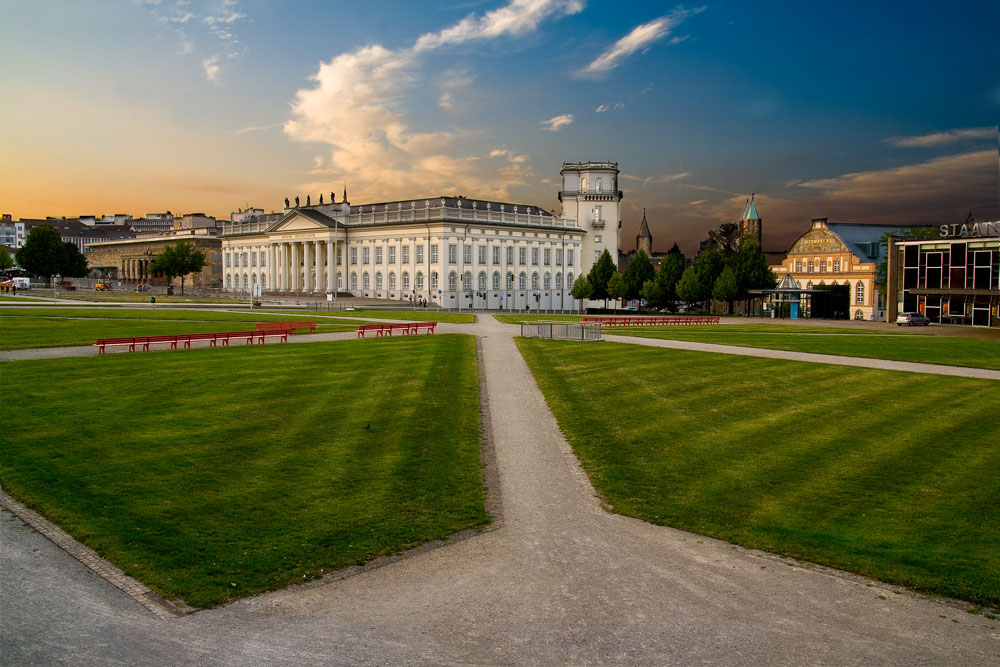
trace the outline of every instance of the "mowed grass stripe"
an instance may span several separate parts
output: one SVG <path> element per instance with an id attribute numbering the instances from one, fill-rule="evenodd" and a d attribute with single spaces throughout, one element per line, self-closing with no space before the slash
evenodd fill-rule
<path id="1" fill-rule="evenodd" d="M 202 607 L 281 586 L 487 522 L 479 453 L 479 410 L 474 338 L 465 336 L 432 336 L 216 350 L 22 362 L 5 363 L 5 379 L 23 389 L 6 403 L 0 476 L 5 488 L 164 596 Z"/>
<path id="2" fill-rule="evenodd" d="M 602 498 L 619 513 L 845 569 L 917 589 L 991 605 L 1000 603 L 1000 532 L 991 528 L 1000 524 L 1000 426 L 995 419 L 997 382 L 599 343 L 519 340 L 519 345 L 562 428 Z"/>

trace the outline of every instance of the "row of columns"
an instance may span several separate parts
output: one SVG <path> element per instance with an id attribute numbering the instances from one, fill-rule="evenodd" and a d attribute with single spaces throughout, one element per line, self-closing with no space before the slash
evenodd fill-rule
<path id="1" fill-rule="evenodd" d="M 267 270 L 268 284 L 272 290 L 283 292 L 312 292 L 335 291 L 337 273 L 335 263 L 336 259 L 335 254 L 338 241 L 316 240 L 312 241 L 280 241 L 271 243 L 267 247 L 268 266 Z"/>
<path id="2" fill-rule="evenodd" d="M 128 281 L 140 281 L 148 280 L 150 276 L 149 269 L 152 259 L 122 259 L 121 270 L 122 279 Z"/>

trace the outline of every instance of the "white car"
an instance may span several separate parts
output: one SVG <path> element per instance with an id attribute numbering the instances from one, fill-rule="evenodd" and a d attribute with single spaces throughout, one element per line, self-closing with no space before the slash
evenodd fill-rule
<path id="1" fill-rule="evenodd" d="M 908 325 L 906 326 L 920 325 L 929 326 L 929 319 L 925 316 L 919 313 L 913 312 L 903 312 L 898 315 L 896 320 L 897 326 Z"/>

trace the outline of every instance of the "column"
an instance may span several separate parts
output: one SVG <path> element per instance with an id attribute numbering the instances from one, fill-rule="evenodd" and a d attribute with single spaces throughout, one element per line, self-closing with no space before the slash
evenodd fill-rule
<path id="1" fill-rule="evenodd" d="M 313 284 L 313 292 L 322 292 L 324 283 L 323 278 L 323 255 L 321 251 L 321 240 L 315 240 L 314 245 L 315 267 L 316 265 L 315 278 Z"/>
<path id="2" fill-rule="evenodd" d="M 277 291 L 276 279 L 275 254 L 275 248 L 273 244 L 269 243 L 266 247 L 268 266 L 267 277 L 268 275 L 268 289 L 273 292 Z"/>
<path id="3" fill-rule="evenodd" d="M 302 245 L 303 253 L 303 291 L 308 292 L 312 290 L 313 279 L 312 278 L 312 271 L 313 261 L 312 244 L 307 241 L 303 241 Z"/>
<path id="4" fill-rule="evenodd" d="M 296 292 L 300 289 L 301 281 L 301 274 L 299 260 L 299 244 L 291 241 L 290 246 L 290 279 L 291 290 Z"/>
<path id="5" fill-rule="evenodd" d="M 336 288 L 335 282 L 337 269 L 336 265 L 334 252 L 335 248 L 335 239 L 327 239 L 326 246 L 327 290 L 331 292 L 334 292 Z"/>

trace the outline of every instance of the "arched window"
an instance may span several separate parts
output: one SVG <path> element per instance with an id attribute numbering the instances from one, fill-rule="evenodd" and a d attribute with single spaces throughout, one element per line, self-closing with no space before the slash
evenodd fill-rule
<path id="1" fill-rule="evenodd" d="M 549 273 L 545 273 L 543 279 L 543 289 L 547 290 L 551 288 L 551 276 Z"/>
<path id="2" fill-rule="evenodd" d="M 588 182 L 586 177 L 581 178 L 581 192 L 587 193 Z"/>
<path id="3" fill-rule="evenodd" d="M 375 275 L 375 287 L 376 291 L 381 291 L 383 288 L 383 277 L 381 272 L 377 272 Z"/>
<path id="4" fill-rule="evenodd" d="M 562 275 L 561 273 L 557 273 L 555 277 L 555 285 L 556 289 L 562 289 Z"/>
<path id="5" fill-rule="evenodd" d="M 370 289 L 370 275 L 366 270 L 362 275 L 362 288 L 365 292 Z"/>
<path id="6" fill-rule="evenodd" d="M 572 273 L 571 272 L 567 274 L 566 279 L 566 288 L 568 289 L 572 289 L 574 282 L 574 277 Z"/>
<path id="7" fill-rule="evenodd" d="M 532 274 L 531 281 L 531 290 L 539 290 L 539 276 L 537 272 Z"/>
<path id="8" fill-rule="evenodd" d="M 424 277 L 421 271 L 417 271 L 415 278 L 415 288 L 422 290 L 424 286 Z"/>
<path id="9" fill-rule="evenodd" d="M 257 274 L 253 273 L 255 274 L 252 274 L 251 281 L 252 285 L 256 286 L 258 281 L 257 280 Z"/>
<path id="10" fill-rule="evenodd" d="M 408 272 L 403 272 L 401 279 L 401 286 L 403 291 L 409 290 L 410 284 L 409 276 Z"/>
<path id="11" fill-rule="evenodd" d="M 388 290 L 396 290 L 396 277 L 394 272 L 390 272 L 388 275 Z"/>
<path id="12" fill-rule="evenodd" d="M 492 281 L 493 289 L 498 291 L 500 288 L 500 276 L 499 272 L 494 272 Z"/>
<path id="13" fill-rule="evenodd" d="M 806 289 L 808 290 L 813 288 L 813 284 L 812 281 L 808 281 L 806 285 Z"/>
<path id="14" fill-rule="evenodd" d="M 477 289 L 482 291 L 487 289 L 487 283 L 486 272 L 480 272 L 478 279 L 478 284 Z"/>
<path id="15" fill-rule="evenodd" d="M 855 300 L 856 304 L 863 304 L 865 297 L 865 287 L 863 281 L 858 281 L 856 285 L 856 298 Z"/>
<path id="16" fill-rule="evenodd" d="M 245 289 L 249 289 L 248 280 L 248 276 L 244 274 L 243 279 L 243 288 Z"/>
<path id="17" fill-rule="evenodd" d="M 438 277 L 439 279 L 438 273 L 435 271 L 430 274 L 430 290 L 438 290 Z"/>
<path id="18" fill-rule="evenodd" d="M 519 280 L 518 285 L 519 285 L 519 289 L 525 289 L 526 287 L 526 282 L 527 278 L 525 273 L 521 272 L 519 276 Z"/>
<path id="19" fill-rule="evenodd" d="M 356 272 L 352 272 L 350 276 L 350 289 L 352 292 L 356 292 L 358 288 L 357 276 Z"/>
<path id="20" fill-rule="evenodd" d="M 267 285 L 266 278 L 266 274 L 261 274 L 260 278 L 260 282 L 262 289 L 266 289 Z"/>
<path id="21" fill-rule="evenodd" d="M 448 289 L 451 291 L 455 291 L 457 288 L 457 275 L 453 270 L 448 277 Z"/>
<path id="22" fill-rule="evenodd" d="M 601 193 L 602 191 L 603 184 L 602 182 L 602 178 L 599 177 L 595 179 L 595 192 L 597 193 Z"/>
<path id="23" fill-rule="evenodd" d="M 231 274 L 226 276 L 226 289 L 231 291 L 232 287 L 232 276 Z"/>
<path id="24" fill-rule="evenodd" d="M 471 291 L 472 287 L 472 276 L 471 272 L 465 272 L 463 279 L 463 289 L 467 291 Z"/>

